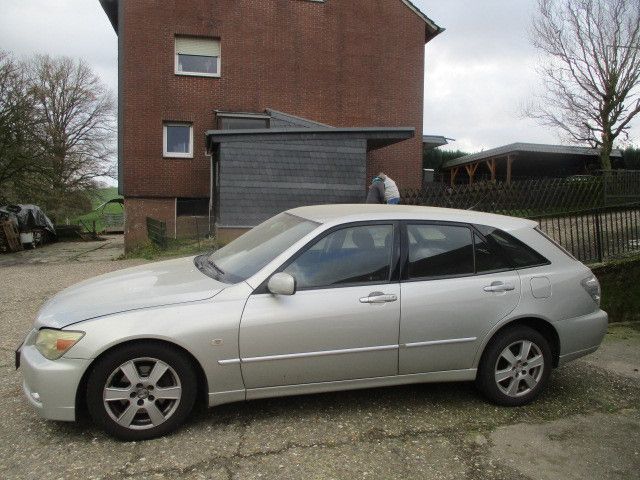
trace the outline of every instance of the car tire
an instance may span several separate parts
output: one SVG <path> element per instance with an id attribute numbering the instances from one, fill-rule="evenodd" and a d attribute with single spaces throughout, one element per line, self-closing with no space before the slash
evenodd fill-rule
<path id="1" fill-rule="evenodd" d="M 532 328 L 523 325 L 519 325 L 503 331 L 493 338 L 485 350 L 481 359 L 476 379 L 476 385 L 485 396 L 498 405 L 507 406 L 519 406 L 527 404 L 534 400 L 545 387 L 551 374 L 552 366 L 552 355 L 549 343 L 544 336 Z"/>
<path id="2" fill-rule="evenodd" d="M 93 420 L 111 435 L 122 440 L 130 441 L 151 439 L 164 435 L 178 428 L 185 420 L 193 409 L 197 392 L 197 380 L 192 364 L 185 354 L 176 349 L 150 342 L 125 345 L 109 352 L 98 360 L 93 366 L 88 378 L 86 396 L 88 410 Z"/>

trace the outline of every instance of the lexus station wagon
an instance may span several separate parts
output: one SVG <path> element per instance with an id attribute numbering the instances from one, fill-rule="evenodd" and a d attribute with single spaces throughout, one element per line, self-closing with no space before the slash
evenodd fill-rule
<path id="1" fill-rule="evenodd" d="M 481 392 L 498 405 L 517 406 L 529 403 L 544 389 L 553 368 L 597 350 L 605 334 L 609 318 L 600 308 L 600 285 L 590 270 L 538 229 L 534 221 L 477 212 L 423 207 L 375 205 L 334 205 L 296 208 L 273 217 L 214 253 L 144 265 L 99 276 L 64 290 L 46 303 L 16 355 L 16 366 L 22 369 L 26 399 L 45 419 L 74 421 L 81 409 L 110 434 L 124 440 L 142 440 L 166 434 L 184 422 L 198 400 L 212 406 L 251 399 L 426 382 L 474 381 Z"/>

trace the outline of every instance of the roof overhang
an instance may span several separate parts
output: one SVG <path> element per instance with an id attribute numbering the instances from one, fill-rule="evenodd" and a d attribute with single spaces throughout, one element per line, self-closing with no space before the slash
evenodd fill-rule
<path id="1" fill-rule="evenodd" d="M 118 14 L 119 0 L 99 0 L 102 7 L 110 21 L 116 33 L 118 33 Z"/>
<path id="2" fill-rule="evenodd" d="M 443 136 L 435 135 L 423 135 L 423 145 L 428 149 L 433 149 L 442 146 L 447 145 L 449 139 Z"/>
<path id="3" fill-rule="evenodd" d="M 424 21 L 426 25 L 425 43 L 427 43 L 445 30 L 445 29 L 439 26 L 425 14 L 414 4 L 409 0 L 402 0 L 402 2 Z"/>
<path id="4" fill-rule="evenodd" d="M 445 29 L 439 26 L 425 14 L 414 4 L 409 0 L 400 0 L 426 23 L 425 41 L 426 44 L 436 36 L 444 31 Z M 116 33 L 118 33 L 118 14 L 119 0 L 99 0 Z"/>
<path id="5" fill-rule="evenodd" d="M 255 141 L 267 141 L 295 139 L 299 141 L 310 140 L 319 140 L 333 138 L 340 138 L 352 140 L 367 140 L 367 150 L 374 150 L 415 137 L 415 127 L 371 127 L 369 128 L 289 128 L 267 129 L 219 130 L 211 130 L 206 132 L 206 142 L 208 152 L 212 152 L 216 145 L 224 143 Z"/>

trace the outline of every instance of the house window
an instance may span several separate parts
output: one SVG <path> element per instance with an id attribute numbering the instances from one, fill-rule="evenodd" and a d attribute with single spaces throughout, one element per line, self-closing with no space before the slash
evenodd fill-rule
<path id="1" fill-rule="evenodd" d="M 220 77 L 220 40 L 204 38 L 184 37 L 177 36 L 175 39 L 175 73 L 181 75 Z"/>
<path id="2" fill-rule="evenodd" d="M 193 158 L 193 128 L 191 124 L 181 123 L 165 123 L 163 129 L 164 136 L 163 143 L 164 144 L 163 153 L 164 157 L 175 158 Z"/>

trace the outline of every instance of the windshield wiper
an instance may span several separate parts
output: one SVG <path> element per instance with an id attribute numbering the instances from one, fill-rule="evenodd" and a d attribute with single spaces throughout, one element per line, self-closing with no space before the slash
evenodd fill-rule
<path id="1" fill-rule="evenodd" d="M 225 274 L 225 272 L 212 261 L 208 258 L 209 256 L 207 253 L 202 255 L 198 256 L 194 259 L 194 263 L 198 269 L 207 275 L 220 281 Z"/>
<path id="2" fill-rule="evenodd" d="M 208 260 L 209 264 L 217 271 L 220 276 L 224 276 L 225 274 L 225 272 L 214 262 L 210 260 Z"/>

